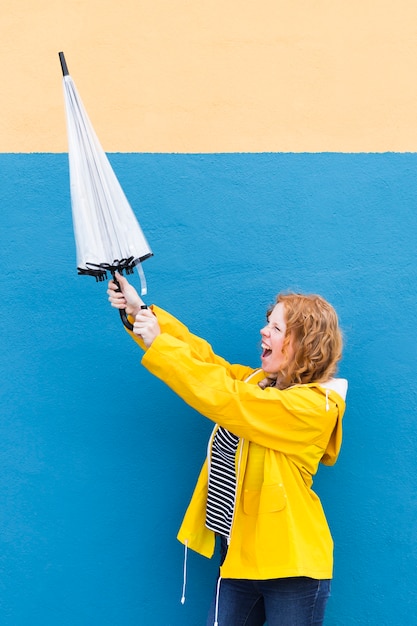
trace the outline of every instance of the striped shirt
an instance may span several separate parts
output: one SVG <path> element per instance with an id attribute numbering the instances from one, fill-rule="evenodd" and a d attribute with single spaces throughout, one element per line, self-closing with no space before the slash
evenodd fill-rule
<path id="1" fill-rule="evenodd" d="M 211 453 L 206 511 L 206 527 L 215 532 L 228 537 L 230 533 L 232 523 L 235 504 L 236 486 L 236 478 L 235 459 L 239 438 L 222 427 L 218 427 L 213 440 Z"/>

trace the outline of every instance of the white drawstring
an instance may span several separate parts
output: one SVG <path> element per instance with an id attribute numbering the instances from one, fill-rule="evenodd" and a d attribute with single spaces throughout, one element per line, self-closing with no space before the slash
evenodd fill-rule
<path id="1" fill-rule="evenodd" d="M 186 599 L 185 596 L 186 587 L 187 569 L 188 544 L 188 540 L 185 540 L 184 560 L 183 575 L 183 587 L 182 591 L 181 604 L 184 604 Z"/>
<path id="2" fill-rule="evenodd" d="M 327 388 L 326 390 L 326 411 L 329 411 L 330 405 L 329 407 L 329 402 L 328 398 L 329 394 L 329 390 Z"/>
<path id="3" fill-rule="evenodd" d="M 219 601 L 220 589 L 221 577 L 220 574 L 217 583 L 216 594 L 215 607 L 214 626 L 219 626 L 218 618 L 219 608 Z"/>

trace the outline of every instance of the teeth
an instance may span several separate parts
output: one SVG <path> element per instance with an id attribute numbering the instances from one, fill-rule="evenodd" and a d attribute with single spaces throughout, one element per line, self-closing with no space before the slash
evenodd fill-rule
<path id="1" fill-rule="evenodd" d="M 261 345 L 262 349 L 267 350 L 271 350 L 271 348 L 270 347 L 263 343 Z"/>

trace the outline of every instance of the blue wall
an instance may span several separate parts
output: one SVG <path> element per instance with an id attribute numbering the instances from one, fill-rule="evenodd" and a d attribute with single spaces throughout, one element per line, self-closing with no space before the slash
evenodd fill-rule
<path id="1" fill-rule="evenodd" d="M 110 157 L 122 185 L 143 226 L 155 256 L 144 264 L 149 286 L 149 300 L 168 308 L 230 360 L 258 365 L 258 334 L 266 308 L 280 289 L 320 292 L 337 307 L 347 343 L 341 373 L 350 379 L 344 447 L 336 468 L 321 468 L 315 484 L 326 509 L 335 540 L 335 577 L 326 626 L 406 624 L 415 612 L 417 597 L 414 581 L 417 564 L 417 482 L 415 478 L 417 386 L 415 382 L 416 328 L 417 154 L 255 154 L 177 155 L 115 154 Z M 0 624 L 11 626 L 138 626 L 202 626 L 218 563 L 190 554 L 187 603 L 181 607 L 182 548 L 174 538 L 205 452 L 210 426 L 140 366 L 140 352 L 123 330 L 116 312 L 107 305 L 106 286 L 76 274 L 66 154 L 0 155 L 2 234 L 0 253 L 2 263 L 0 473 Z"/>

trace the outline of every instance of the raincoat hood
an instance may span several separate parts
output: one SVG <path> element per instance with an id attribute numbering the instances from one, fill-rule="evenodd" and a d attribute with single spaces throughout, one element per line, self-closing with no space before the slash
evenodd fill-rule
<path id="1" fill-rule="evenodd" d="M 348 386 L 348 382 L 346 379 L 338 378 L 334 378 L 325 383 L 321 383 L 320 386 L 326 390 L 326 399 L 331 394 L 332 399 L 336 402 L 339 412 L 336 423 L 321 461 L 325 465 L 329 466 L 334 465 L 338 457 L 340 451 L 342 440 L 342 419 L 345 408 L 345 403 Z"/>

